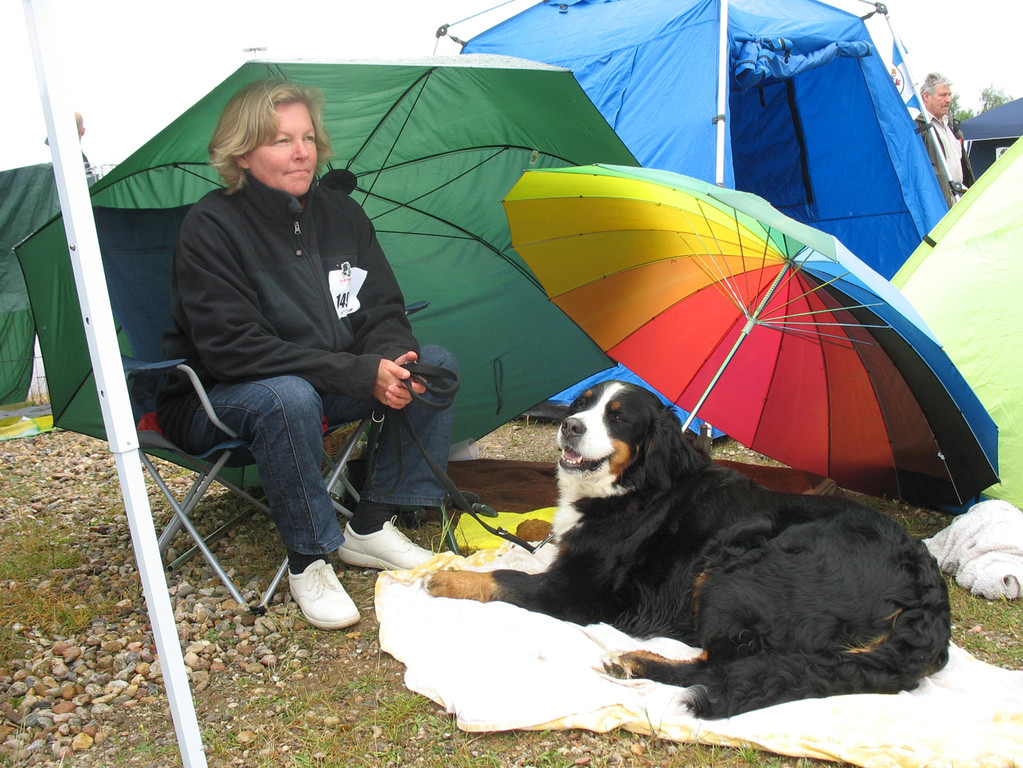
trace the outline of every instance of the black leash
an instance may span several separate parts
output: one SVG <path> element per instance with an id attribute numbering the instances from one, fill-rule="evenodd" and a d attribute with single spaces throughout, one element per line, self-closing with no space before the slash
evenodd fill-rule
<path id="1" fill-rule="evenodd" d="M 413 400 L 423 407 L 435 411 L 441 411 L 450 407 L 460 387 L 460 380 L 457 373 L 442 367 L 411 362 L 403 365 L 410 373 L 410 377 L 403 381 Z M 423 394 L 416 392 L 413 388 L 413 382 L 420 383 L 427 391 Z"/>
<path id="2" fill-rule="evenodd" d="M 551 536 L 534 546 L 501 527 L 495 528 L 481 519 L 480 515 L 495 517 L 498 513 L 482 503 L 470 503 L 449 477 L 422 445 L 404 409 L 389 409 L 390 413 L 385 419 L 390 419 L 397 430 L 402 425 L 424 457 L 426 463 L 458 509 L 472 517 L 488 532 L 513 543 L 533 553 L 550 540 Z M 403 366 L 410 371 L 410 377 L 403 382 L 410 393 L 413 400 L 421 406 L 430 410 L 440 411 L 450 407 L 460 387 L 460 381 L 457 373 L 446 368 L 411 362 Z M 367 460 L 367 466 L 372 466 L 372 456 L 382 423 L 385 418 L 379 418 L 374 414 L 374 425 L 370 433 Z M 426 388 L 426 393 L 418 393 L 412 388 L 415 381 Z M 398 457 L 398 476 L 400 481 L 401 471 L 401 452 L 399 448 Z M 397 482 L 387 493 L 393 492 L 397 486 Z M 396 440 L 395 445 L 400 447 L 400 442 Z"/>

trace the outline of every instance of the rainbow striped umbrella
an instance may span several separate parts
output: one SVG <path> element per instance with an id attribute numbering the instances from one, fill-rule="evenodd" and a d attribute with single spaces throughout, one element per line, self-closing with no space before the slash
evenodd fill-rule
<path id="1" fill-rule="evenodd" d="M 845 488 L 922 504 L 961 506 L 996 481 L 996 426 L 918 315 L 896 289 L 857 259 L 833 237 L 788 218 L 760 198 L 665 171 L 613 166 L 585 166 L 526 172 L 503 200 L 515 247 L 553 301 L 603 349 L 673 401 L 758 452 L 794 467 L 830 477 Z"/>

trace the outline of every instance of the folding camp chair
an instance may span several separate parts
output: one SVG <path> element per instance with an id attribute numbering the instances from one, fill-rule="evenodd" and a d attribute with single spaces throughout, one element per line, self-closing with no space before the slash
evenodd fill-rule
<path id="1" fill-rule="evenodd" d="M 247 605 L 255 614 L 263 613 L 288 569 L 286 558 L 257 602 L 248 602 L 209 546 L 257 509 L 270 513 L 265 503 L 225 477 L 225 469 L 254 465 L 247 444 L 218 419 L 195 372 L 181 360 L 162 361 L 161 336 L 171 325 L 171 279 L 173 248 L 187 207 L 173 209 L 151 210 L 94 209 L 112 311 L 121 331 L 119 341 L 140 443 L 140 459 L 174 513 L 159 537 L 160 552 L 164 553 L 177 533 L 184 527 L 195 545 L 166 566 L 172 572 L 196 552 L 200 552 L 236 602 Z M 211 420 L 225 434 L 222 442 L 203 454 L 192 454 L 171 442 L 161 432 L 155 416 L 155 394 L 165 378 L 177 371 L 188 376 Z M 343 503 L 346 494 L 357 501 L 358 493 L 345 474 L 347 464 L 369 427 L 369 419 L 340 427 L 328 434 L 328 442 L 341 444 L 337 451 L 325 449 L 324 468 L 335 509 L 347 518 L 353 514 Z M 214 482 L 249 504 L 241 513 L 208 535 L 200 534 L 191 515 Z M 192 470 L 196 475 L 190 489 L 179 498 L 169 487 L 148 454 L 164 458 Z"/>

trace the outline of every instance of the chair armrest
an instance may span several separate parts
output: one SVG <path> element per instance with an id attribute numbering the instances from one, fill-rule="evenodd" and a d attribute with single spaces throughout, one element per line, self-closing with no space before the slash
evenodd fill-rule
<path id="1" fill-rule="evenodd" d="M 210 401 L 206 390 L 195 371 L 189 366 L 183 363 L 179 363 L 175 367 L 187 375 L 208 417 L 215 426 L 235 440 L 238 438 L 238 434 L 219 419 Z"/>
<path id="2" fill-rule="evenodd" d="M 405 310 L 405 315 L 408 317 L 427 308 L 431 302 L 423 300 L 424 301 L 419 301 L 406 305 Z"/>
<path id="3" fill-rule="evenodd" d="M 203 384 L 193 369 L 185 363 L 184 359 L 155 362 L 147 362 L 123 356 L 122 362 L 127 378 L 156 378 L 173 370 L 179 370 L 187 376 L 207 416 L 216 427 L 233 439 L 237 439 L 239 435 L 235 431 L 220 420 L 214 409 Z"/>
<path id="4" fill-rule="evenodd" d="M 130 378 L 132 377 L 155 376 L 162 374 L 174 369 L 180 364 L 184 363 L 185 359 L 179 359 L 166 361 L 152 362 L 135 359 L 126 356 L 122 356 L 122 363 L 126 376 Z"/>

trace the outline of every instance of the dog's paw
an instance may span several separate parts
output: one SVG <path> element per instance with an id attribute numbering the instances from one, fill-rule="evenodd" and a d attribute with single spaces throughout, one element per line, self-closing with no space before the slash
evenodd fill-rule
<path id="1" fill-rule="evenodd" d="M 631 675 L 627 665 L 622 660 L 627 654 L 623 652 L 613 652 L 604 655 L 601 659 L 604 672 L 613 678 L 624 679 L 629 679 Z"/>
<path id="2" fill-rule="evenodd" d="M 667 664 L 671 663 L 668 659 L 652 652 L 644 651 L 637 651 L 633 652 L 615 652 L 604 655 L 602 659 L 604 670 L 609 676 L 620 679 L 648 678 L 648 671 L 651 664 Z"/>
<path id="3" fill-rule="evenodd" d="M 641 677 L 641 674 L 637 674 L 638 668 L 636 664 L 636 654 L 629 652 L 615 652 L 604 655 L 602 658 L 603 669 L 609 676 L 620 679 L 631 679 L 635 677 Z"/>
<path id="4" fill-rule="evenodd" d="M 455 581 L 452 577 L 458 572 L 451 571 L 438 571 L 428 576 L 425 583 L 426 589 L 431 595 L 439 597 L 456 597 L 453 593 Z"/>
<path id="5" fill-rule="evenodd" d="M 425 587 L 432 596 L 459 599 L 469 599 L 481 602 L 488 602 L 495 598 L 495 586 L 492 576 L 488 573 L 469 571 L 439 571 L 428 577 Z"/>

